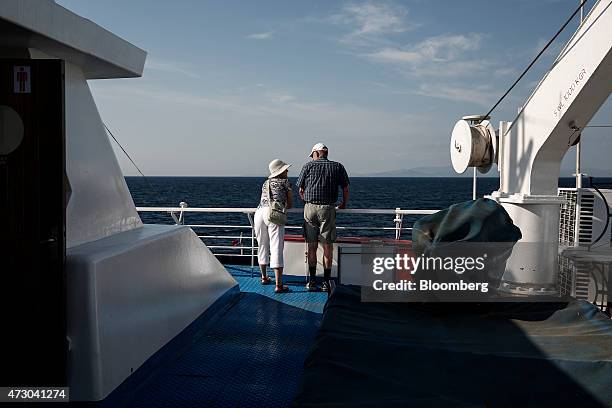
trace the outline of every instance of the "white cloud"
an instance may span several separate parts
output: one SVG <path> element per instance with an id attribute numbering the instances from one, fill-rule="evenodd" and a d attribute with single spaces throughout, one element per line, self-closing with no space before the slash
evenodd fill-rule
<path id="1" fill-rule="evenodd" d="M 483 58 L 475 51 L 481 50 L 485 36 L 481 33 L 440 34 L 424 38 L 411 44 L 397 45 L 389 41 L 388 35 L 406 31 L 412 27 L 405 23 L 408 10 L 386 4 L 363 3 L 358 5 L 352 4 L 344 7 L 342 14 L 334 16 L 334 21 L 342 23 L 352 23 L 356 28 L 342 41 L 352 47 L 359 46 L 360 50 L 356 55 L 378 63 L 389 65 L 410 79 L 419 78 L 418 84 L 412 85 L 410 90 L 402 91 L 390 86 L 385 90 L 390 93 L 420 95 L 457 102 L 469 102 L 481 106 L 487 106 L 491 100 L 491 89 L 487 86 L 479 84 L 483 73 L 491 73 L 495 75 L 509 75 L 509 71 L 501 70 L 497 63 Z M 477 84 L 471 87 L 466 84 L 466 79 L 474 78 L 479 75 Z M 381 48 L 380 43 L 388 44 Z M 378 41 L 370 41 L 372 37 Z M 366 40 L 360 41 L 364 36 Z"/>
<path id="2" fill-rule="evenodd" d="M 443 155 L 445 151 L 421 151 L 405 150 L 400 158 L 389 154 L 389 144 L 419 146 L 425 142 L 421 136 L 426 130 L 431 132 L 432 120 L 427 114 L 396 113 L 352 104 L 315 101 L 303 101 L 287 92 L 278 91 L 276 102 L 267 92 L 254 95 L 250 93 L 234 96 L 221 95 L 213 96 L 179 91 L 141 83 L 119 85 L 101 81 L 92 83 L 92 89 L 102 114 L 118 132 L 123 142 L 136 147 L 133 151 L 138 155 L 140 167 L 148 174 L 177 175 L 263 175 L 270 159 L 276 156 L 297 164 L 303 163 L 305 154 L 316 141 L 323 139 L 332 150 L 334 158 L 343 162 L 350 172 L 387 170 L 387 166 L 400 168 L 407 161 L 422 165 L 431 159 L 430 155 Z M 445 136 L 452 123 L 441 123 L 434 124 Z M 170 134 L 181 142 L 172 145 L 172 154 L 168 154 L 168 138 Z M 132 175 L 131 164 L 119 156 L 122 167 Z M 231 152 L 231 161 L 223 154 L 209 154 L 202 160 L 207 152 Z M 128 112 L 118 102 L 140 108 Z M 383 135 L 386 143 L 381 143 L 377 137 Z M 142 131 L 143 122 L 147 123 L 147 132 Z"/>
<path id="3" fill-rule="evenodd" d="M 470 102 L 483 106 L 487 105 L 491 99 L 488 90 L 481 85 L 470 87 L 465 84 L 465 80 L 487 72 L 492 72 L 499 68 L 495 62 L 483 58 L 475 52 L 481 50 L 485 35 L 481 33 L 440 34 L 424 38 L 411 44 L 399 45 L 390 36 L 413 29 L 418 25 L 407 22 L 408 10 L 404 7 L 388 3 L 364 2 L 366 3 L 351 3 L 344 6 L 340 14 L 332 16 L 332 22 L 352 26 L 352 31 L 340 41 L 350 47 L 355 55 L 390 66 L 412 80 L 419 77 L 419 83 L 411 86 L 409 91 L 399 91 L 395 86 L 384 87 L 386 92 L 392 93 L 420 95 L 453 101 Z M 507 73 L 501 70 L 498 75 Z"/>
<path id="4" fill-rule="evenodd" d="M 423 57 L 420 53 L 413 51 L 406 51 L 398 49 L 390 48 L 386 48 L 372 53 L 366 54 L 368 58 L 382 62 L 403 63 L 416 63 L 422 61 Z"/>
<path id="5" fill-rule="evenodd" d="M 518 71 L 516 68 L 512 67 L 501 67 L 494 70 L 493 73 L 495 76 L 504 77 L 513 76 L 518 75 Z"/>
<path id="6" fill-rule="evenodd" d="M 471 87 L 466 87 L 443 84 L 422 84 L 415 93 L 420 95 L 459 102 L 468 102 L 485 107 L 489 107 L 492 102 L 492 97 L 494 97 L 494 93 L 490 87 L 482 85 Z"/>
<path id="7" fill-rule="evenodd" d="M 354 33 L 358 35 L 367 34 L 382 34 L 392 32 L 401 32 L 406 30 L 405 24 L 403 20 L 408 11 L 402 7 L 393 7 L 388 4 L 366 3 L 361 4 L 348 4 L 344 6 L 342 12 L 334 17 L 338 22 L 355 24 L 357 27 Z"/>
<path id="8" fill-rule="evenodd" d="M 417 86 L 416 89 L 386 89 L 385 93 L 396 95 L 419 95 L 456 102 L 466 102 L 473 103 L 477 105 L 489 107 L 493 99 L 497 94 L 493 87 L 486 85 L 473 85 L 475 86 L 458 85 L 446 82 L 425 82 Z"/>
<path id="9" fill-rule="evenodd" d="M 388 34 L 404 32 L 414 28 L 417 25 L 409 23 L 406 19 L 409 11 L 404 7 L 390 3 L 372 2 L 365 2 L 363 3 L 353 3 L 345 4 L 339 13 L 331 16 L 330 20 L 332 23 L 350 26 L 352 31 L 342 38 L 342 42 L 354 45 L 362 45 L 368 42 L 368 40 Z"/>
<path id="10" fill-rule="evenodd" d="M 328 102 L 312 102 L 302 101 L 294 96 L 287 93 L 264 93 L 252 99 L 244 95 L 233 98 L 223 97 L 204 97 L 197 94 L 138 84 L 127 86 L 96 83 L 93 89 L 96 99 L 102 101 L 127 100 L 139 105 L 146 102 L 150 105 L 156 104 L 155 109 L 171 106 L 175 109 L 184 113 L 184 109 L 192 108 L 211 115 L 217 115 L 221 112 L 229 114 L 238 114 L 245 119 L 249 117 L 270 118 L 277 120 L 297 121 L 302 123 L 321 124 L 340 129 L 349 128 L 353 129 L 363 127 L 361 133 L 367 128 L 372 129 L 388 128 L 400 133 L 405 132 L 405 126 L 412 121 L 416 121 L 418 117 L 414 115 L 403 114 L 399 115 L 348 104 L 340 104 Z"/>
<path id="11" fill-rule="evenodd" d="M 194 67 L 190 64 L 174 61 L 169 61 L 152 58 L 146 60 L 146 69 L 163 72 L 182 75 L 194 78 L 200 78 L 199 74 Z"/>
<path id="12" fill-rule="evenodd" d="M 415 65 L 430 62 L 447 62 L 456 60 L 463 52 L 477 50 L 481 47 L 482 34 L 474 33 L 469 34 L 449 35 L 442 35 L 427 38 L 416 44 L 402 48 L 386 48 L 370 53 L 366 54 L 366 57 L 381 62 L 406 64 L 406 63 Z"/>
<path id="13" fill-rule="evenodd" d="M 439 59 L 446 60 L 454 59 L 462 52 L 467 51 L 471 51 L 480 49 L 482 39 L 483 35 L 478 33 L 472 33 L 464 35 L 443 35 L 427 38 L 417 45 L 417 49 L 422 54 L 432 59 L 441 60 Z"/>
<path id="14" fill-rule="evenodd" d="M 349 3 L 343 7 L 341 13 L 332 16 L 331 22 L 349 25 L 354 29 L 340 41 L 351 48 L 355 54 L 373 61 L 390 65 L 406 75 L 413 77 L 431 77 L 442 78 L 465 77 L 486 71 L 494 70 L 497 66 L 493 62 L 468 54 L 481 49 L 484 35 L 480 33 L 450 34 L 431 36 L 414 43 L 403 46 L 393 44 L 388 35 L 404 32 L 415 28 L 416 24 L 407 22 L 408 10 L 404 7 L 390 3 L 363 2 L 365 3 Z M 387 44 L 383 48 L 380 44 Z"/>
<path id="15" fill-rule="evenodd" d="M 255 33 L 245 36 L 246 39 L 261 40 L 267 40 L 273 38 L 274 33 L 273 31 L 269 31 L 267 32 Z"/>
<path id="16" fill-rule="evenodd" d="M 396 68 L 407 77 L 426 77 L 438 79 L 468 78 L 481 73 L 494 71 L 497 67 L 494 62 L 481 58 L 472 52 L 481 49 L 483 35 L 478 33 L 471 33 L 467 34 L 442 35 L 426 38 L 417 43 L 402 47 L 388 47 L 359 55 L 373 61 L 390 65 Z"/>
<path id="17" fill-rule="evenodd" d="M 296 98 L 292 95 L 284 93 L 267 93 L 266 96 L 268 100 L 274 103 L 286 103 L 290 102 L 295 101 Z"/>

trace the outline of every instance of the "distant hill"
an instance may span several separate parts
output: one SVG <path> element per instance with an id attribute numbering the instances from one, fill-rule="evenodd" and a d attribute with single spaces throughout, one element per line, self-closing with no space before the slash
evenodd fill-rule
<path id="1" fill-rule="evenodd" d="M 612 169 L 607 169 L 595 168 L 584 166 L 581 170 L 582 173 L 586 173 L 588 176 L 599 177 L 612 177 Z M 562 166 L 561 171 L 561 177 L 572 177 L 575 172 L 575 168 L 567 166 Z"/>
<path id="2" fill-rule="evenodd" d="M 406 169 L 402 169 L 364 174 L 359 174 L 356 176 L 379 177 L 454 177 L 471 176 L 471 172 L 466 172 L 460 176 L 450 167 L 431 167 L 418 167 Z"/>
<path id="3" fill-rule="evenodd" d="M 439 166 L 435 167 L 418 167 L 380 172 L 357 174 L 354 176 L 375 177 L 471 177 L 473 172 L 469 169 L 461 175 L 455 173 L 452 167 Z M 600 169 L 587 167 L 583 168 L 582 172 L 594 177 L 612 177 L 612 169 Z M 563 165 L 561 171 L 561 177 L 571 177 L 575 170 L 573 167 Z M 495 167 L 488 173 L 484 174 L 477 173 L 479 177 L 498 177 L 498 173 Z"/>

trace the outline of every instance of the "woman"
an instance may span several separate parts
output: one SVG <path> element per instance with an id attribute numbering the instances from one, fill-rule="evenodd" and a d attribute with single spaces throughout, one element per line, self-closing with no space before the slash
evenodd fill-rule
<path id="1" fill-rule="evenodd" d="M 254 219 L 255 231 L 258 243 L 258 261 L 261 272 L 261 283 L 265 285 L 271 281 L 266 272 L 267 265 L 274 269 L 276 281 L 275 293 L 288 292 L 288 287 L 282 284 L 282 276 L 284 264 L 283 257 L 285 227 L 271 222 L 269 218 L 270 200 L 280 203 L 285 210 L 291 208 L 293 203 L 293 196 L 290 182 L 287 178 L 288 169 L 291 165 L 285 163 L 278 158 L 269 163 L 270 175 L 263 185 L 260 202 L 256 211 Z"/>

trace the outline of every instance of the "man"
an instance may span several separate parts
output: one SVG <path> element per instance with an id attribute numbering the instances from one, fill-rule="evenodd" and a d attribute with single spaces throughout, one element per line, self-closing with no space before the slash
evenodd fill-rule
<path id="1" fill-rule="evenodd" d="M 330 291 L 329 281 L 331 273 L 333 254 L 333 244 L 336 239 L 336 203 L 340 186 L 343 190 L 343 200 L 337 207 L 341 209 L 346 207 L 349 197 L 349 179 L 343 164 L 328 160 L 328 148 L 322 143 L 318 143 L 313 146 L 310 156 L 313 160 L 305 164 L 302 169 L 297 181 L 300 196 L 305 203 L 304 212 L 304 233 L 308 248 L 309 281 L 306 286 L 310 292 L 318 289 L 315 281 L 317 261 L 317 249 L 320 236 L 323 245 L 324 253 L 323 257 L 324 277 L 322 291 Z"/>

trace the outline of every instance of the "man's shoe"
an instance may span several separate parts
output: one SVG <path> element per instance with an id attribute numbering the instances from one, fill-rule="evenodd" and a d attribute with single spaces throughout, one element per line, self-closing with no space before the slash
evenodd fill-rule
<path id="1" fill-rule="evenodd" d="M 311 280 L 313 281 L 309 281 L 306 285 L 306 289 L 310 292 L 317 291 L 318 289 L 316 282 L 317 281 Z"/>
<path id="2" fill-rule="evenodd" d="M 321 291 L 326 292 L 330 292 L 331 288 L 329 280 L 324 280 L 321 287 Z"/>

